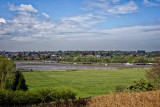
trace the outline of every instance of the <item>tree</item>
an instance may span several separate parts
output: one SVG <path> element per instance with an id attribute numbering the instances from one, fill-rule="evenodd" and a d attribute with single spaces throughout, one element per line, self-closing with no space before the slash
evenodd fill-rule
<path id="1" fill-rule="evenodd" d="M 111 60 L 112 63 L 126 63 L 126 60 L 124 56 L 114 56 Z"/>
<path id="2" fill-rule="evenodd" d="M 158 88 L 160 88 L 160 63 L 154 65 L 153 66 L 150 70 L 146 72 L 146 76 L 149 80 L 153 82 L 154 85 Z"/>
<path id="3" fill-rule="evenodd" d="M 101 57 L 101 62 L 105 63 L 109 63 L 110 61 L 111 60 L 107 57 L 103 57 L 102 59 Z"/>
<path id="4" fill-rule="evenodd" d="M 148 62 L 146 58 L 142 57 L 136 57 L 133 61 L 133 63 L 147 63 Z"/>
<path id="5" fill-rule="evenodd" d="M 27 91 L 28 90 L 28 86 L 26 84 L 23 74 L 20 72 L 19 71 L 20 77 L 19 75 L 19 80 L 18 84 L 16 88 L 16 90 L 20 90 Z"/>
<path id="6" fill-rule="evenodd" d="M 125 58 L 128 63 L 132 63 L 134 59 L 134 57 L 132 56 L 126 56 Z"/>
<path id="7" fill-rule="evenodd" d="M 25 91 L 28 90 L 28 86 L 26 84 L 25 79 L 22 73 L 20 72 L 19 71 L 19 70 L 15 72 L 14 80 L 12 85 L 12 89 L 13 91 L 17 90 L 21 90 Z"/>
<path id="8" fill-rule="evenodd" d="M 9 84 L 13 84 L 12 83 L 13 78 L 12 80 L 13 76 L 12 73 L 15 71 L 16 67 L 12 59 L 9 59 L 5 57 L 1 56 L 0 59 L 0 89 L 2 89 L 2 90 L 6 88 L 9 88 L 7 87 L 11 85 Z"/>
<path id="9" fill-rule="evenodd" d="M 75 57 L 74 57 L 73 61 L 76 62 L 81 62 L 82 60 L 83 59 L 79 56 Z"/>
<path id="10" fill-rule="evenodd" d="M 86 62 L 96 62 L 96 58 L 93 56 L 87 56 L 86 58 Z"/>
<path id="11" fill-rule="evenodd" d="M 12 86 L 12 90 L 15 91 L 19 83 L 19 79 L 21 74 L 20 73 L 19 71 L 16 71 L 14 75 L 14 78 Z"/>

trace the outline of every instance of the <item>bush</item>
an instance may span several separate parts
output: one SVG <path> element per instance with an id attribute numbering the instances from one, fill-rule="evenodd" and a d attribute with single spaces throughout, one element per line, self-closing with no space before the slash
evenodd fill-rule
<path id="1" fill-rule="evenodd" d="M 28 92 L 20 91 L 15 91 L 14 94 L 13 103 L 17 105 L 23 105 L 38 104 L 42 102 L 42 101 L 37 93 L 33 92 L 26 91 Z"/>
<path id="2" fill-rule="evenodd" d="M 118 85 L 116 86 L 115 87 L 115 92 L 122 92 L 126 90 L 128 88 L 124 85 Z"/>
<path id="3" fill-rule="evenodd" d="M 160 88 L 160 63 L 156 64 L 152 66 L 154 67 L 150 68 L 152 69 L 146 72 L 146 77 L 157 87 L 155 88 Z"/>
<path id="4" fill-rule="evenodd" d="M 43 103 L 47 103 L 52 102 L 62 101 L 66 99 L 75 99 L 76 93 L 70 90 L 54 90 L 47 88 L 49 89 L 42 89 L 34 91 L 23 91 L 19 90 L 15 91 L 10 91 L 6 90 L 0 91 L 0 106 L 11 106 L 15 105 L 20 106 L 28 105 L 39 104 L 43 102 Z"/>
<path id="5" fill-rule="evenodd" d="M 134 81 L 134 83 L 127 88 L 131 91 L 150 91 L 155 89 L 153 84 L 149 82 L 142 79 L 138 81 Z"/>
<path id="6" fill-rule="evenodd" d="M 13 100 L 14 96 L 14 92 L 12 91 L 5 90 L 1 90 L 0 93 L 0 106 L 8 106 L 12 105 L 14 101 Z"/>
<path id="7" fill-rule="evenodd" d="M 42 100 L 44 102 L 59 101 L 67 99 L 75 99 L 76 97 L 75 98 L 76 94 L 76 93 L 70 90 L 54 90 L 47 88 L 49 89 L 41 89 L 37 91 L 38 93 L 38 94 Z"/>

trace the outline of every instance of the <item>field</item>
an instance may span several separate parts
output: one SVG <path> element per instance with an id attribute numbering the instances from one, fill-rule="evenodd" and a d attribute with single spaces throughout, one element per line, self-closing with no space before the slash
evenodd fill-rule
<path id="1" fill-rule="evenodd" d="M 117 93 L 113 93 L 105 95 L 92 98 L 88 103 L 89 104 L 85 107 L 99 107 L 97 106 L 106 107 L 160 107 L 160 90 L 158 90 L 156 91 L 139 92 L 135 92 L 129 93 L 130 92 Z"/>
<path id="2" fill-rule="evenodd" d="M 96 96 L 112 92 L 114 91 L 114 87 L 117 85 L 127 85 L 131 84 L 134 80 L 138 80 L 142 78 L 145 78 L 145 71 L 149 69 L 145 68 L 122 68 L 121 69 L 117 69 L 97 70 L 71 70 L 51 71 L 39 71 L 27 72 L 23 72 L 24 75 L 27 83 L 28 86 L 29 84 L 29 90 L 33 90 L 36 89 L 49 87 L 52 88 L 57 89 L 61 88 L 70 89 L 78 93 L 77 97 L 83 97 Z"/>

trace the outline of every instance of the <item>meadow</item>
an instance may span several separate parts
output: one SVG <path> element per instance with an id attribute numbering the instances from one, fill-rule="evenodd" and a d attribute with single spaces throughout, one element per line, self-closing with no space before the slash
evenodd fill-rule
<path id="1" fill-rule="evenodd" d="M 77 97 L 81 97 L 98 96 L 104 94 L 111 93 L 109 92 L 114 92 L 114 87 L 118 85 L 128 85 L 132 83 L 133 81 L 138 80 L 142 78 L 145 79 L 145 71 L 149 69 L 147 68 L 118 68 L 120 69 L 116 69 L 96 70 L 65 70 L 53 71 L 51 70 L 41 71 L 23 72 L 24 76 L 25 76 L 26 82 L 28 86 L 29 90 L 39 89 L 41 88 L 45 88 L 49 87 L 55 89 L 70 89 L 74 91 L 78 94 Z"/>

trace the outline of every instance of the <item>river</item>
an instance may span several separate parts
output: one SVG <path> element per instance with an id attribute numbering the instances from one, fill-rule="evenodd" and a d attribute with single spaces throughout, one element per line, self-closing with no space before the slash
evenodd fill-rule
<path id="1" fill-rule="evenodd" d="M 111 69 L 125 67 L 151 67 L 151 65 L 133 65 L 117 64 L 111 64 L 107 65 L 101 64 L 93 64 L 95 65 L 89 64 L 70 64 L 56 63 L 52 63 L 36 62 L 15 62 L 16 64 L 16 68 L 19 69 L 25 69 L 40 70 L 54 70 L 69 69 Z"/>

